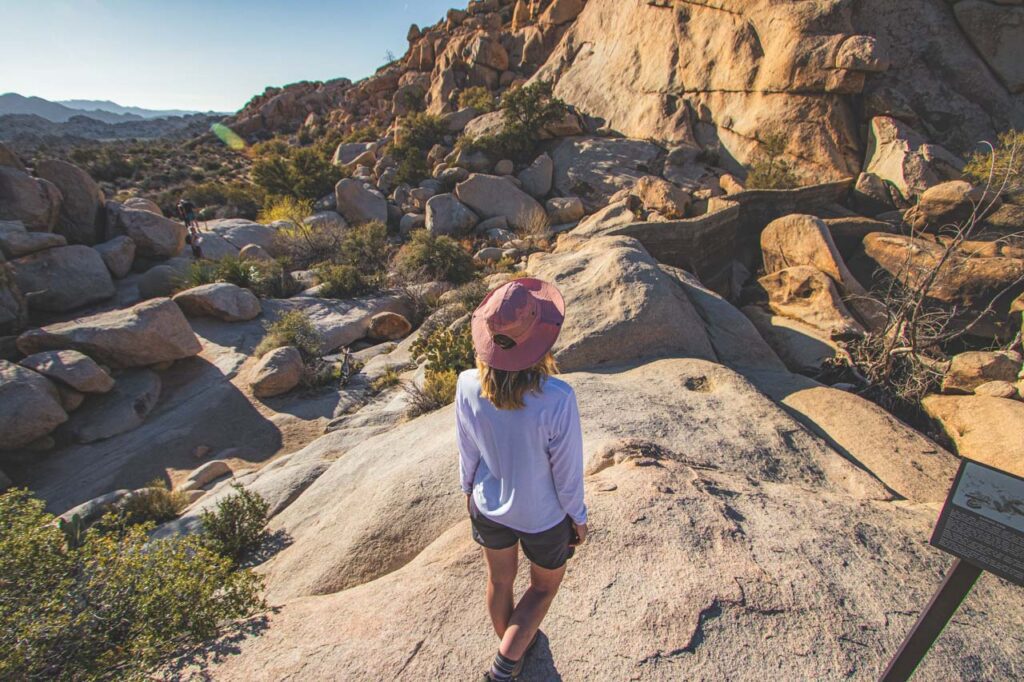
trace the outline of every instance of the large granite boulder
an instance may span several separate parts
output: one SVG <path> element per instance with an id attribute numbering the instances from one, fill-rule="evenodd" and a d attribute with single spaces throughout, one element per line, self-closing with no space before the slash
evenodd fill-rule
<path id="1" fill-rule="evenodd" d="M 1024 43 L 1024 8 L 1018 0 L 998 0 L 994 3 L 980 0 L 964 0 L 955 4 L 953 8 L 957 20 L 972 43 L 1009 91 L 1016 94 L 1024 93 L 1024 62 L 1021 58 L 1020 48 Z"/>
<path id="2" fill-rule="evenodd" d="M 129 237 L 121 235 L 93 247 L 100 255 L 112 276 L 118 279 L 125 277 L 129 273 L 134 262 L 136 249 L 134 241 Z"/>
<path id="3" fill-rule="evenodd" d="M 929 395 L 921 402 L 928 415 L 938 422 L 955 445 L 959 454 L 963 457 L 981 462 L 1024 478 L 1024 402 L 988 396 L 951 396 Z"/>
<path id="4" fill-rule="evenodd" d="M 954 355 L 942 383 L 942 393 L 972 394 L 981 385 L 994 381 L 1015 382 L 1022 369 L 1022 359 L 1020 354 L 1012 351 L 970 351 Z"/>
<path id="5" fill-rule="evenodd" d="M 135 242 L 137 256 L 152 258 L 173 258 L 181 252 L 185 245 L 186 229 L 182 224 L 146 210 L 123 208 L 118 214 L 118 221 L 121 231 Z"/>
<path id="6" fill-rule="evenodd" d="M 61 192 L 63 199 L 55 231 L 67 237 L 68 241 L 75 244 L 93 245 L 101 241 L 105 230 L 105 220 L 104 209 L 106 198 L 101 188 L 84 170 L 68 162 L 52 159 L 39 161 L 35 167 L 36 175 L 54 184 Z"/>
<path id="7" fill-rule="evenodd" d="M 150 300 L 125 309 L 111 311 L 31 330 L 21 335 L 17 341 L 18 350 L 28 355 L 47 350 L 73 349 L 88 355 L 102 363 L 115 368 L 142 367 L 192 357 L 201 351 L 202 347 L 178 306 L 168 298 Z"/>
<path id="8" fill-rule="evenodd" d="M 506 218 L 510 227 L 517 230 L 531 231 L 540 226 L 546 226 L 546 214 L 543 207 L 532 197 L 518 188 L 507 178 L 498 176 L 479 174 L 473 174 L 465 181 L 457 185 L 454 196 L 481 217 L 488 219 L 498 217 Z"/>
<path id="9" fill-rule="evenodd" d="M 64 312 L 107 299 L 114 295 L 115 288 L 109 272 L 101 256 L 93 248 L 83 245 L 73 245 L 56 247 L 12 261 L 15 277 L 19 287 L 32 309 L 50 312 Z"/>
<path id="10" fill-rule="evenodd" d="M 0 254 L 10 259 L 18 258 L 51 248 L 68 245 L 66 238 L 60 234 L 44 232 L 30 232 L 23 230 L 6 230 L 0 229 Z M 20 223 L 5 223 L 9 225 L 20 225 Z"/>
<path id="11" fill-rule="evenodd" d="M 545 153 L 539 156 L 527 167 L 518 174 L 523 190 L 537 199 L 542 199 L 550 193 L 553 185 L 554 163 L 549 155 Z"/>
<path id="12" fill-rule="evenodd" d="M 659 147 L 649 142 L 637 140 L 606 138 L 576 137 L 563 139 L 551 153 L 554 164 L 554 186 L 559 194 L 579 196 L 583 201 L 589 213 L 606 205 L 610 197 L 621 190 L 630 188 L 641 178 L 649 175 L 656 159 L 662 153 Z"/>
<path id="13" fill-rule="evenodd" d="M 869 131 L 869 140 L 865 172 L 875 175 L 899 191 L 904 200 L 911 201 L 920 197 L 927 189 L 944 181 L 958 179 L 964 162 L 939 145 L 928 143 L 925 138 L 907 124 L 890 117 L 877 117 L 871 120 Z"/>
<path id="14" fill-rule="evenodd" d="M 25 446 L 53 431 L 56 427 L 67 420 L 67 415 L 61 405 L 58 390 L 48 379 L 38 373 L 0 359 L 0 435 L 0 450 L 14 450 Z"/>
<path id="15" fill-rule="evenodd" d="M 768 294 L 770 308 L 775 313 L 804 323 L 825 334 L 826 338 L 855 338 L 864 334 L 864 329 L 850 313 L 844 304 L 831 277 L 811 266 L 805 265 L 783 268 L 757 280 Z"/>
<path id="16" fill-rule="evenodd" d="M 1002 256 L 986 257 L 959 250 L 945 264 L 929 287 L 926 297 L 928 303 L 949 307 L 955 305 L 963 322 L 971 321 L 992 303 L 994 314 L 970 330 L 972 334 L 985 337 L 1015 332 L 1009 319 L 1010 306 L 1015 298 L 1024 292 L 1024 260 Z M 852 268 L 868 277 L 879 270 L 887 276 L 894 278 L 908 289 L 921 289 L 930 278 L 930 274 L 943 260 L 945 248 L 933 240 L 892 234 L 874 233 L 865 236 L 863 254 L 850 263 Z"/>
<path id="17" fill-rule="evenodd" d="M 965 226 L 975 212 L 981 217 L 982 213 L 995 198 L 991 195 L 986 196 L 985 190 L 962 180 L 953 180 L 930 187 L 922 193 L 917 204 L 904 214 L 904 221 L 917 231 L 940 232 L 958 226 Z"/>
<path id="18" fill-rule="evenodd" d="M 162 384 L 159 375 L 150 370 L 135 370 L 120 374 L 112 391 L 87 401 L 82 408 L 75 412 L 63 429 L 78 443 L 91 443 L 111 438 L 139 427 L 155 407 L 161 394 Z"/>
<path id="19" fill-rule="evenodd" d="M 714 359 L 715 355 L 705 331 L 704 324 L 680 286 L 660 269 L 655 261 L 636 240 L 623 237 L 598 237 L 585 241 L 577 250 L 534 255 L 528 260 L 527 270 L 531 275 L 554 283 L 565 297 L 567 316 L 553 350 L 560 364 L 566 371 L 632 362 L 642 357 L 681 356 Z"/>
<path id="20" fill-rule="evenodd" d="M 162 209 L 152 200 L 141 197 L 133 197 L 123 201 L 123 207 L 130 209 L 145 210 L 160 216 L 164 216 Z"/>
<path id="21" fill-rule="evenodd" d="M 355 179 L 345 178 L 336 185 L 335 190 L 338 211 L 349 224 L 356 225 L 374 221 L 386 223 L 388 215 L 386 198 L 378 192 L 369 188 L 363 183 Z"/>
<path id="22" fill-rule="evenodd" d="M 60 214 L 62 195 L 54 184 L 46 180 L 34 178 L 23 171 L 10 166 L 0 165 L 0 220 L 20 221 L 31 231 L 52 231 L 56 225 Z"/>
<path id="23" fill-rule="evenodd" d="M 10 167 L 22 171 L 27 171 L 23 163 L 17 154 L 7 146 L 0 141 L 0 166 Z"/>
<path id="24" fill-rule="evenodd" d="M 436 236 L 452 236 L 458 238 L 469 234 L 481 219 L 468 207 L 452 194 L 439 194 L 430 198 L 426 204 L 426 211 L 425 226 L 430 233 Z"/>
<path id="25" fill-rule="evenodd" d="M 14 273 L 13 267 L 8 263 L 0 263 L 0 335 L 9 335 L 18 332 L 26 322 L 28 315 L 27 303 L 18 286 Z"/>
<path id="26" fill-rule="evenodd" d="M 251 291 L 229 283 L 212 283 L 185 290 L 175 295 L 173 299 L 188 317 L 209 316 L 228 322 L 233 322 L 250 320 L 260 315 L 262 310 L 259 300 Z"/>
<path id="27" fill-rule="evenodd" d="M 295 347 L 285 346 L 271 351 L 264 355 L 250 371 L 249 384 L 254 396 L 258 398 L 266 398 L 281 395 L 294 389 L 301 381 L 304 374 L 304 365 L 301 354 Z"/>
<path id="28" fill-rule="evenodd" d="M 114 387 L 114 380 L 106 370 L 101 367 L 91 358 L 75 350 L 63 350 L 59 351 L 47 351 L 31 355 L 21 360 L 18 364 L 82 393 L 106 393 Z"/>

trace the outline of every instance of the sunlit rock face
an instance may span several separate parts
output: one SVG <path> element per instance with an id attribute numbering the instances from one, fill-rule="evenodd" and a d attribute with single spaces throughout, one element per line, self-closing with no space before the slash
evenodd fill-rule
<path id="1" fill-rule="evenodd" d="M 557 80 L 555 94 L 628 136 L 721 146 L 724 163 L 748 161 L 765 135 L 775 132 L 786 135 L 788 155 L 801 161 L 802 174 L 829 180 L 858 173 L 866 142 L 861 125 L 874 116 L 892 114 L 957 152 L 1008 127 L 1024 125 L 1024 96 L 1013 94 L 993 72 L 965 36 L 956 19 L 942 4 L 919 0 L 898 3 L 870 0 L 855 3 L 844 0 L 591 0 L 539 72 L 539 77 Z"/>

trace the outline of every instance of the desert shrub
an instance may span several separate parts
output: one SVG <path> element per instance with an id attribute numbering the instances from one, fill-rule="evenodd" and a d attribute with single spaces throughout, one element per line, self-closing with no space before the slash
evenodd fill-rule
<path id="1" fill-rule="evenodd" d="M 379 280 L 385 272 L 391 257 L 391 248 L 387 235 L 387 226 L 382 223 L 375 221 L 358 226 L 347 231 L 341 244 L 341 262 L 357 268 L 367 278 L 371 280 Z"/>
<path id="2" fill-rule="evenodd" d="M 341 257 L 343 244 L 348 228 L 323 225 L 309 226 L 300 221 L 291 227 L 278 230 L 275 236 L 275 244 L 293 269 L 307 269 L 319 263 L 334 262 Z"/>
<path id="3" fill-rule="evenodd" d="M 501 99 L 500 108 L 503 113 L 504 125 L 502 132 L 496 135 L 482 136 L 471 140 L 465 137 L 460 140 L 460 147 L 469 150 L 479 150 L 494 158 L 507 158 L 518 161 L 525 161 L 534 156 L 541 132 L 545 126 L 562 118 L 567 110 L 565 103 L 553 96 L 553 84 L 548 81 L 540 81 L 508 90 Z"/>
<path id="4" fill-rule="evenodd" d="M 450 296 L 453 302 L 461 307 L 465 312 L 472 313 L 482 303 L 488 292 L 487 284 L 481 280 L 473 280 L 455 289 Z"/>
<path id="5" fill-rule="evenodd" d="M 226 209 L 230 214 L 249 219 L 255 219 L 259 210 L 263 203 L 263 195 L 258 189 L 247 183 L 214 181 L 210 181 L 190 186 L 186 191 L 181 189 L 165 191 L 159 194 L 155 200 L 166 215 L 175 215 L 175 207 L 180 197 L 187 196 L 200 210 L 217 208 Z"/>
<path id="6" fill-rule="evenodd" d="M 206 547 L 236 564 L 240 563 L 247 554 L 258 548 L 268 536 L 266 529 L 269 516 L 269 504 L 259 495 L 250 491 L 239 485 L 233 484 L 234 493 L 219 501 L 215 510 L 202 512 L 202 538 Z"/>
<path id="7" fill-rule="evenodd" d="M 431 173 L 427 163 L 427 155 L 434 145 L 442 142 L 447 132 L 439 117 L 420 112 L 416 112 L 407 116 L 400 121 L 395 141 L 389 150 L 397 164 L 396 182 L 402 183 L 416 184 Z"/>
<path id="8" fill-rule="evenodd" d="M 405 387 L 409 400 L 409 407 L 406 415 L 411 418 L 437 410 L 453 402 L 456 394 L 458 375 L 455 371 L 447 371 L 439 373 L 427 372 L 422 388 L 412 383 Z"/>
<path id="9" fill-rule="evenodd" d="M 1024 131 L 1012 130 L 1000 134 L 996 144 L 974 153 L 969 158 L 964 170 L 965 178 L 980 186 L 991 186 L 992 190 L 1001 191 L 1003 199 L 1015 203 L 1024 203 Z"/>
<path id="10" fill-rule="evenodd" d="M 182 492 L 169 490 L 165 482 L 160 479 L 155 479 L 145 488 L 135 493 L 117 505 L 118 511 L 122 513 L 127 523 L 136 524 L 151 522 L 158 524 L 175 519 L 188 506 L 189 502 L 187 495 Z"/>
<path id="11" fill-rule="evenodd" d="M 280 221 L 287 221 L 295 225 L 301 225 L 303 219 L 313 214 L 313 200 L 303 200 L 290 196 L 277 196 L 269 198 L 263 208 L 258 215 L 257 221 L 263 224 L 269 224 Z"/>
<path id="12" fill-rule="evenodd" d="M 314 271 L 321 285 L 320 295 L 326 298 L 344 299 L 363 295 L 372 291 L 374 287 L 367 281 L 358 268 L 347 264 L 321 263 L 314 267 Z"/>
<path id="13" fill-rule="evenodd" d="M 370 382 L 370 389 L 375 393 L 380 393 L 387 389 L 400 384 L 401 380 L 399 372 L 394 367 L 386 367 L 385 372 Z"/>
<path id="14" fill-rule="evenodd" d="M 426 358 L 426 369 L 428 373 L 439 373 L 451 371 L 458 373 L 471 368 L 475 365 L 475 353 L 473 345 L 470 325 L 464 324 L 457 329 L 446 328 L 438 330 L 429 336 L 424 345 L 423 354 Z"/>
<path id="15" fill-rule="evenodd" d="M 306 360 L 319 357 L 324 341 L 321 334 L 302 311 L 294 310 L 282 314 L 276 321 L 264 324 L 267 334 L 255 350 L 256 355 L 261 357 L 272 350 L 286 346 L 293 346 L 297 348 Z"/>
<path id="16" fill-rule="evenodd" d="M 468 108 L 472 108 L 482 113 L 491 112 L 495 110 L 496 106 L 495 98 L 488 88 L 481 86 L 476 86 L 468 88 L 460 93 L 458 100 L 460 109 Z"/>
<path id="17" fill-rule="evenodd" d="M 786 137 L 781 134 L 771 134 L 765 136 L 761 143 L 761 148 L 754 156 L 749 167 L 745 187 L 749 189 L 790 189 L 800 186 L 800 181 L 790 164 L 784 157 L 786 145 Z"/>
<path id="18" fill-rule="evenodd" d="M 121 178 L 132 178 L 139 169 L 140 163 L 131 157 L 123 154 L 109 146 L 77 148 L 71 151 L 70 157 L 73 162 L 81 167 L 95 180 L 108 182 Z"/>
<path id="19" fill-rule="evenodd" d="M 0 495 L 0 626 L 0 679 L 40 679 L 89 680 L 142 678 L 182 648 L 215 638 L 231 620 L 245 617 L 265 607 L 260 597 L 261 580 L 249 571 L 234 571 L 230 561 L 210 551 L 198 535 L 151 541 L 147 535 L 153 524 L 118 527 L 116 531 L 87 530 L 79 546 L 69 546 L 40 501 L 23 490 L 12 490 Z"/>
<path id="20" fill-rule="evenodd" d="M 409 242 L 402 246 L 395 259 L 395 266 L 398 273 L 408 280 L 440 280 L 460 284 L 470 281 L 476 275 L 471 255 L 457 242 L 446 236 L 434 236 L 426 230 L 416 230 Z"/>
<path id="21" fill-rule="evenodd" d="M 229 256 L 217 261 L 203 260 L 191 262 L 178 290 L 182 290 L 209 283 L 225 282 L 249 289 L 259 296 L 270 298 L 284 298 L 294 293 L 294 284 L 290 276 L 280 263 L 273 261 L 263 261 L 245 260 Z"/>
<path id="22" fill-rule="evenodd" d="M 303 200 L 315 200 L 332 191 L 335 185 L 342 177 L 341 171 L 331 164 L 331 160 L 320 147 L 289 147 L 278 141 L 257 146 L 254 151 L 257 157 L 254 161 L 250 173 L 251 181 L 266 194 L 273 197 L 285 196 Z"/>

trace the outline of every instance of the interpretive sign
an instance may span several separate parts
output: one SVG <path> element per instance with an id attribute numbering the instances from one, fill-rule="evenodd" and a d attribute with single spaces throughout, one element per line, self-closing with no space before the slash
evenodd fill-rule
<path id="1" fill-rule="evenodd" d="M 1024 586 L 1024 479 L 978 463 L 965 460 L 961 465 L 956 480 L 938 521 L 931 542 L 935 546 L 1011 582 Z"/>
<path id="2" fill-rule="evenodd" d="M 988 571 L 1018 585 L 1024 586 L 1024 479 L 976 462 L 963 460 L 930 541 L 934 546 L 958 557 L 896 654 L 880 677 L 880 682 L 907 682 L 923 658 L 971 590 L 983 571 Z"/>

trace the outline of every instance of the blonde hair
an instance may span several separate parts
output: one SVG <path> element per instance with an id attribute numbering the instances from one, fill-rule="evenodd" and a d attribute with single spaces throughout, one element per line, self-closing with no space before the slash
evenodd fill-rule
<path id="1" fill-rule="evenodd" d="M 516 410 L 525 407 L 524 397 L 527 393 L 540 394 L 543 380 L 547 377 L 558 373 L 558 367 L 553 355 L 549 352 L 531 368 L 520 371 L 509 371 L 492 368 L 478 358 L 477 366 L 483 396 L 492 402 L 496 408 L 504 410 Z"/>

